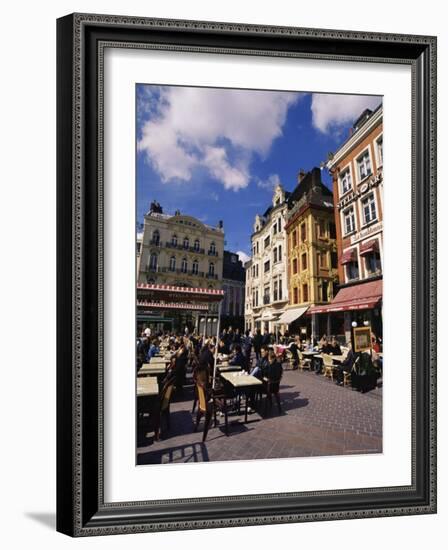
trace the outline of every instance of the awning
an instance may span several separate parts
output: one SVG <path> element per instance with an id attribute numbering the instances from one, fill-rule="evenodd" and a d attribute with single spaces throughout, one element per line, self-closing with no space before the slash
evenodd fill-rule
<path id="1" fill-rule="evenodd" d="M 146 309 L 150 310 L 155 309 L 163 309 L 167 310 L 171 309 L 182 310 L 207 311 L 209 307 L 205 304 L 195 304 L 176 302 L 154 302 L 138 300 L 137 303 L 137 307 Z"/>
<path id="2" fill-rule="evenodd" d="M 322 313 L 371 309 L 377 306 L 382 297 L 382 279 L 371 281 L 350 286 L 341 289 L 330 304 L 319 306 L 313 306 L 308 310 L 307 315 Z"/>
<path id="3" fill-rule="evenodd" d="M 348 249 L 344 251 L 339 262 L 343 265 L 351 262 L 355 260 L 355 252 L 356 252 L 354 248 L 350 249 Z"/>
<path id="4" fill-rule="evenodd" d="M 139 298 L 143 297 L 152 301 L 179 302 L 184 302 L 188 300 L 207 303 L 214 302 L 220 302 L 224 297 L 224 291 L 220 289 L 181 287 L 168 285 L 152 284 L 137 284 L 137 293 Z"/>
<path id="5" fill-rule="evenodd" d="M 289 324 L 301 317 L 308 309 L 308 305 L 303 307 L 293 308 L 289 309 L 282 314 L 279 318 L 276 324 Z"/>
<path id="6" fill-rule="evenodd" d="M 278 314 L 274 314 L 271 312 L 263 312 L 260 319 L 262 321 L 272 321 L 278 318 Z"/>
<path id="7" fill-rule="evenodd" d="M 372 239 L 372 240 L 365 242 L 361 243 L 360 248 L 360 255 L 365 255 L 369 253 L 376 252 L 377 252 L 379 248 L 377 239 Z"/>

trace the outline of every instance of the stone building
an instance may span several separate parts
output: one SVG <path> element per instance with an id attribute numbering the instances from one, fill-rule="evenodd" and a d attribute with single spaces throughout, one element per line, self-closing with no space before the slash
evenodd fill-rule
<path id="1" fill-rule="evenodd" d="M 284 312 L 288 302 L 288 296 L 286 270 L 286 242 L 285 223 L 289 193 L 280 184 L 275 187 L 272 199 L 272 203 L 262 216 L 256 215 L 251 238 L 252 256 L 250 262 L 245 263 L 246 271 L 246 298 L 245 321 L 246 328 L 252 330 L 257 329 L 275 331 L 275 323 Z"/>
<path id="2" fill-rule="evenodd" d="M 224 251 L 223 272 L 223 280 L 222 287 L 225 293 L 222 308 L 222 314 L 221 323 L 223 328 L 233 327 L 234 329 L 238 328 L 243 331 L 244 327 L 245 283 L 245 270 L 242 263 L 237 254 L 229 251 Z"/>
<path id="3" fill-rule="evenodd" d="M 163 208 L 154 200 L 144 218 L 142 241 L 137 240 L 137 283 L 151 283 L 184 287 L 222 289 L 224 245 L 224 229 L 221 220 L 216 227 L 208 225 L 193 217 L 182 213 L 178 209 L 174 215 L 163 212 Z M 213 326 L 217 321 L 217 305 L 210 306 L 208 319 L 191 316 L 185 318 L 184 323 L 191 328 L 201 329 L 200 323 L 207 322 L 212 325 L 210 332 L 213 333 Z"/>

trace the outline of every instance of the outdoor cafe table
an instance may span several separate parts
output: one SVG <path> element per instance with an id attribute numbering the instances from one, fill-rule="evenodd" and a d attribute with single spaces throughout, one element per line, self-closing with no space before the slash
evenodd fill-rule
<path id="1" fill-rule="evenodd" d="M 245 374 L 241 375 L 237 373 L 228 372 L 220 374 L 221 378 L 222 378 L 232 386 L 238 392 L 244 392 L 246 397 L 245 410 L 245 424 L 248 420 L 248 396 L 249 390 L 253 390 L 262 385 L 262 381 L 255 377 L 251 375 Z"/>
<path id="2" fill-rule="evenodd" d="M 158 384 L 156 378 L 148 376 L 150 377 L 138 378 L 137 381 L 137 397 L 150 397 L 157 396 L 159 392 Z"/>

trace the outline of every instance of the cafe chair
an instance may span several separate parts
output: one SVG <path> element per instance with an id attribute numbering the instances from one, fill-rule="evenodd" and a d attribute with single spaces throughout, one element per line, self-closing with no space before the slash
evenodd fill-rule
<path id="1" fill-rule="evenodd" d="M 311 370 L 311 359 L 309 358 L 305 358 L 301 351 L 299 349 L 298 354 L 299 362 L 299 366 L 302 371 L 305 369 Z"/>
<path id="2" fill-rule="evenodd" d="M 195 427 L 194 430 L 196 432 L 202 416 L 205 416 L 205 421 L 202 441 L 205 442 L 209 429 L 212 415 L 214 419 L 214 427 L 217 427 L 217 417 L 216 415 L 217 411 L 221 411 L 224 415 L 225 423 L 225 432 L 227 436 L 229 435 L 228 430 L 228 420 L 226 396 L 223 394 L 214 394 L 213 392 L 209 393 L 203 383 L 197 381 L 196 386 L 198 400 L 197 404 L 198 408 Z"/>
<path id="3" fill-rule="evenodd" d="M 170 404 L 171 400 L 174 390 L 174 381 L 171 381 L 163 387 L 162 392 L 160 398 L 160 403 L 159 414 L 157 415 L 155 428 L 153 433 L 155 433 L 154 438 L 157 442 L 160 438 L 162 420 L 165 419 L 166 426 L 168 431 L 170 430 Z"/>
<path id="4" fill-rule="evenodd" d="M 324 377 L 328 377 L 329 379 L 330 377 L 333 382 L 334 368 L 333 361 L 331 356 L 328 354 L 323 354 L 325 353 L 322 354 L 324 373 Z"/>
<path id="5" fill-rule="evenodd" d="M 265 405 L 264 410 L 265 414 L 272 409 L 272 396 L 275 397 L 279 414 L 283 413 L 282 412 L 279 391 L 281 378 L 275 380 L 273 379 L 263 378 L 264 385 L 264 389 L 266 393 Z"/>

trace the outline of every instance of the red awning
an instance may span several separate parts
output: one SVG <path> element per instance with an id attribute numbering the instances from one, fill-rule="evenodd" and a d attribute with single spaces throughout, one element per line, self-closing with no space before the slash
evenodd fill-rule
<path id="1" fill-rule="evenodd" d="M 162 301 L 169 302 L 183 302 L 190 301 L 208 303 L 221 301 L 224 297 L 224 291 L 220 289 L 194 288 L 155 284 L 137 284 L 137 294 L 139 299 L 143 299 L 158 302 Z"/>
<path id="2" fill-rule="evenodd" d="M 149 310 L 158 309 L 168 309 L 185 310 L 204 311 L 208 311 L 208 306 L 205 304 L 196 304 L 176 302 L 154 302 L 138 300 L 137 303 L 137 307 Z"/>
<path id="3" fill-rule="evenodd" d="M 355 252 L 356 252 L 354 248 L 350 249 L 348 249 L 344 251 L 339 262 L 343 265 L 351 262 L 355 260 Z"/>
<path id="4" fill-rule="evenodd" d="M 372 240 L 365 242 L 361 243 L 360 248 L 360 255 L 365 255 L 372 252 L 377 252 L 379 248 L 378 241 L 377 239 L 372 239 Z"/>
<path id="5" fill-rule="evenodd" d="M 319 306 L 313 306 L 308 310 L 307 315 L 321 313 L 337 312 L 341 311 L 358 310 L 371 309 L 377 306 L 382 297 L 382 279 L 366 282 L 343 288 L 339 291 L 334 300 L 330 304 Z"/>

